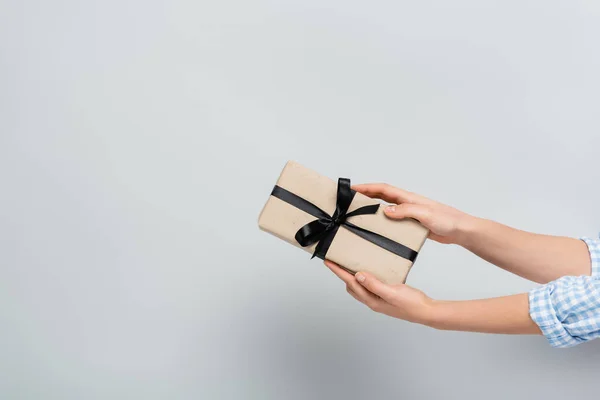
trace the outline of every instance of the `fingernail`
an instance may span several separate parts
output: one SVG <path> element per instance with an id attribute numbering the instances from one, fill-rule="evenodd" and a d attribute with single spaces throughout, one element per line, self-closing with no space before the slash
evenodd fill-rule
<path id="1" fill-rule="evenodd" d="M 355 276 L 357 280 L 357 281 L 361 282 L 361 283 L 365 281 L 365 276 L 361 273 L 357 273 Z"/>
<path id="2" fill-rule="evenodd" d="M 394 213 L 396 210 L 397 209 L 393 206 L 388 206 L 385 210 L 385 212 L 390 213 Z"/>

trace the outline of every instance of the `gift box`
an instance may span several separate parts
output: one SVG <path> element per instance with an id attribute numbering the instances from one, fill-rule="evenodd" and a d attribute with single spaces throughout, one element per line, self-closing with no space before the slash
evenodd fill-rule
<path id="1" fill-rule="evenodd" d="M 259 228 L 311 253 L 316 257 L 333 261 L 351 273 L 362 271 L 369 272 L 385 283 L 392 284 L 405 283 L 408 273 L 428 235 L 428 230 L 414 219 L 392 220 L 385 216 L 382 203 L 378 200 L 372 199 L 352 190 L 349 179 L 341 178 L 336 182 L 309 169 L 291 160 L 284 168 L 270 196 L 259 217 Z"/>

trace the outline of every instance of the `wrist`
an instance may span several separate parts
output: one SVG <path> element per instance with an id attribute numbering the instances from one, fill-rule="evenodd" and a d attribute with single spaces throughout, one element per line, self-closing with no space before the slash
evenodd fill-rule
<path id="1" fill-rule="evenodd" d="M 467 247 L 477 233 L 480 229 L 483 220 L 477 217 L 472 216 L 468 214 L 463 214 L 458 220 L 456 226 L 456 233 L 454 239 L 454 243 L 463 247 Z"/>
<path id="2" fill-rule="evenodd" d="M 440 323 L 439 323 L 442 318 L 441 313 L 440 302 L 436 300 L 430 299 L 427 306 L 427 311 L 423 315 L 423 319 L 419 322 L 423 325 L 436 329 L 438 329 Z"/>
<path id="3" fill-rule="evenodd" d="M 424 306 L 422 310 L 419 314 L 419 316 L 415 322 L 419 323 L 419 324 L 435 328 L 440 320 L 440 301 L 435 300 L 428 297 L 425 302 Z"/>
<path id="4" fill-rule="evenodd" d="M 457 322 L 456 319 L 456 310 L 457 302 L 451 301 L 433 300 L 430 311 L 426 326 L 439 330 L 453 330 Z"/>

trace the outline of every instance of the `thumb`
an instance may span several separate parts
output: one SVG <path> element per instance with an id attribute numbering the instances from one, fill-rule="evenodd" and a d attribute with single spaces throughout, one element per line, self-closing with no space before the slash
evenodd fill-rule
<path id="1" fill-rule="evenodd" d="M 384 212 L 389 218 L 396 219 L 413 218 L 419 221 L 425 225 L 430 221 L 431 217 L 431 213 L 430 208 L 426 205 L 417 204 L 409 203 L 405 203 L 397 205 L 392 205 L 385 208 Z"/>
<path id="2" fill-rule="evenodd" d="M 388 285 L 383 283 L 371 274 L 366 272 L 358 272 L 355 276 L 356 280 L 364 287 L 372 293 L 377 295 L 387 302 L 391 302 L 395 298 L 396 294 L 394 288 Z"/>

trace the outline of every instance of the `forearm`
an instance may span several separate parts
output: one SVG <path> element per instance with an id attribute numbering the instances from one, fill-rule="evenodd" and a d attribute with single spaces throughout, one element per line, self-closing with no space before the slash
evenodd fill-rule
<path id="1" fill-rule="evenodd" d="M 488 220 L 470 217 L 461 226 L 461 232 L 458 238 L 457 243 L 482 258 L 508 271 L 533 281 L 541 283 L 546 283 L 567 275 L 591 275 L 591 263 L 586 244 L 581 240 L 570 238 L 535 234 L 519 230 Z"/>
<path id="2" fill-rule="evenodd" d="M 458 301 L 434 301 L 431 307 L 431 314 L 425 324 L 437 329 L 448 330 L 504 334 L 541 334 L 538 327 L 529 315 L 528 295 L 526 293 L 510 296 L 478 300 Z"/>

